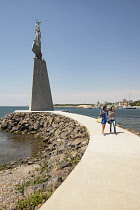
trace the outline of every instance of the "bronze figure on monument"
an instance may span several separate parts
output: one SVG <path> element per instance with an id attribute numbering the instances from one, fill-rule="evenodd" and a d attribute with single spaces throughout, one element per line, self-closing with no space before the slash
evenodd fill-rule
<path id="1" fill-rule="evenodd" d="M 32 83 L 31 100 L 29 110 L 32 111 L 52 111 L 53 109 L 53 103 L 52 98 L 51 91 L 48 74 L 47 69 L 46 61 L 44 60 L 42 60 L 41 43 L 41 37 L 40 24 L 41 22 L 36 21 L 35 30 L 35 38 L 32 46 L 32 50 L 34 53 L 35 54 L 33 66 L 33 74 Z"/>
<path id="2" fill-rule="evenodd" d="M 41 37 L 40 24 L 41 22 L 36 21 L 35 30 L 35 38 L 32 46 L 32 50 L 36 56 L 37 58 L 42 59 L 41 46 Z"/>

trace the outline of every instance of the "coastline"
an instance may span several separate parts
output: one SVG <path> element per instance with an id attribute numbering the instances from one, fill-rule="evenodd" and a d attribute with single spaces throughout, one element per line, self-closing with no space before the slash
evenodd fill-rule
<path id="1" fill-rule="evenodd" d="M 73 171 L 67 178 L 63 184 L 57 189 L 51 197 L 41 208 L 41 210 L 50 209 L 48 210 L 58 209 L 56 210 L 67 209 L 79 209 L 83 210 L 100 209 L 139 209 L 139 185 L 140 177 L 139 179 L 140 165 L 140 138 L 132 133 L 121 128 L 117 127 L 118 135 L 113 135 L 115 134 L 109 132 L 109 124 L 106 125 L 106 134 L 104 137 L 101 133 L 101 125 L 93 118 L 81 115 L 69 113 L 61 113 L 63 114 L 77 120 L 84 125 L 89 130 L 90 138 L 88 146 L 81 161 Z"/>
<path id="2" fill-rule="evenodd" d="M 23 208 L 23 204 L 27 203 L 34 196 L 38 196 L 41 202 L 36 205 L 38 210 L 40 207 L 62 183 L 79 162 L 83 155 L 86 149 L 88 142 L 89 137 L 86 128 L 81 125 L 77 122 L 69 118 L 63 116 L 50 113 L 12 113 L 5 116 L 5 118 L 1 119 L 2 123 L 0 123 L 2 127 L 7 131 L 18 132 L 18 128 L 23 134 L 25 133 L 34 132 L 31 128 L 33 124 L 35 126 L 34 133 L 35 135 L 39 135 L 42 137 L 45 144 L 44 149 L 36 158 L 28 158 L 23 160 L 19 163 L 14 161 L 8 165 L 2 168 L 0 172 L 1 180 L 0 178 L 1 188 L 2 200 L 0 208 L 11 209 L 11 210 Z M 13 128 L 8 124 L 8 122 L 13 123 L 14 121 Z M 40 127 L 37 127 L 37 122 L 39 122 Z M 23 130 L 23 124 L 26 129 Z M 16 123 L 16 129 L 14 128 Z"/>
<path id="3" fill-rule="evenodd" d="M 139 126 L 140 122 L 140 118 L 137 117 L 140 116 L 140 109 L 134 109 L 130 110 L 124 109 L 116 109 L 116 117 L 117 123 L 121 125 L 122 127 L 124 126 L 126 128 L 138 131 L 139 133 L 140 131 Z M 55 107 L 55 111 L 67 111 L 71 113 L 75 113 L 91 117 L 98 117 L 100 110 L 99 108 L 91 109 L 85 109 L 73 107 Z M 28 107 L 5 107 L 1 108 L 0 106 L 0 118 L 2 118 L 5 114 L 13 112 L 18 109 L 19 110 L 28 110 Z"/>
<path id="4" fill-rule="evenodd" d="M 41 148 L 41 151 L 37 151 L 39 152 L 35 155 L 37 156 L 32 157 L 34 156 L 30 156 L 26 158 L 22 159 L 21 158 L 18 160 L 14 160 L 5 164 L 0 164 L 0 171 L 4 170 L 11 169 L 15 168 L 19 166 L 28 165 L 36 163 L 38 163 L 38 159 L 39 159 L 38 157 L 42 155 L 45 151 L 45 147 L 46 147 L 44 143 L 44 149 Z M 134 134 L 138 136 L 140 136 L 140 132 L 136 131 L 132 129 L 126 128 L 118 124 L 115 125 L 117 126 Z M 43 138 L 39 137 L 41 138 L 39 139 L 43 141 Z M 97 119 L 96 117 L 95 119 Z M 36 138 L 35 136 L 34 138 Z"/>
<path id="5" fill-rule="evenodd" d="M 13 210 L 14 209 L 18 209 L 16 205 L 21 205 L 21 202 L 25 202 L 33 195 L 40 196 L 40 200 L 43 198 L 42 202 L 37 205 L 36 209 L 39 209 L 42 205 L 61 184 L 75 167 L 79 162 L 88 144 L 88 141 L 83 141 L 83 136 L 80 141 L 78 139 L 72 143 L 72 148 L 74 149 L 70 155 L 68 155 L 68 148 L 62 145 L 66 142 L 64 142 L 61 138 L 57 138 L 54 142 L 54 140 L 48 144 L 48 138 L 45 136 L 46 145 L 43 151 L 35 158 L 27 158 L 26 160 L 22 160 L 20 164 L 13 161 L 7 168 L 3 168 L 0 172 L 0 176 L 2 177 L 1 182 L 1 191 L 4 195 L 3 202 L 4 208 Z M 54 116 L 53 121 L 50 125 L 51 129 L 48 131 L 50 132 L 52 128 L 52 123 L 54 123 L 54 120 L 58 120 L 57 116 L 61 116 L 59 120 L 60 124 L 62 121 L 64 126 L 65 122 L 67 127 L 70 123 L 70 118 L 64 117 L 58 114 Z M 26 117 L 23 112 L 24 118 L 20 121 L 23 122 L 27 117 L 28 121 L 30 118 L 34 119 L 34 117 L 29 117 L 28 113 Z M 20 115 L 20 113 L 16 113 L 13 119 L 14 123 Z M 80 125 L 75 121 L 74 123 L 74 127 L 80 129 Z M 140 132 L 136 132 L 129 129 L 132 132 L 139 136 Z M 82 133 L 85 131 L 85 127 L 81 127 Z M 60 150 L 57 153 L 55 152 L 58 147 L 58 145 Z M 5 201 L 5 199 L 10 197 L 9 202 Z M 5 117 L 9 120 L 9 114 Z M 44 176 L 47 176 L 47 180 L 44 180 Z M 38 120 L 38 113 L 32 115 L 36 115 Z M 39 180 L 36 180 L 35 177 L 39 177 Z M 48 119 L 48 122 L 53 120 L 52 119 Z M 61 159 L 58 162 L 58 156 Z M 63 144 L 59 145 L 60 142 L 60 140 Z M 43 171 L 45 170 L 47 169 L 47 173 Z M 41 190 L 41 194 L 37 194 Z M 122 128 L 122 126 L 118 125 L 117 126 Z M 80 147 L 79 142 L 82 142 Z M 43 116 L 41 113 L 41 120 Z M 47 165 L 45 164 L 47 159 Z M 44 118 L 44 123 L 46 120 Z M 37 132 L 39 129 L 37 127 Z M 127 128 L 123 130 L 128 130 Z M 54 148 L 54 143 L 56 145 Z M 42 177 L 42 172 L 44 173 Z M 10 195 L 12 191 L 12 196 Z M 52 114 L 49 115 L 52 117 Z M 14 115 L 14 113 L 11 114 Z M 78 153 L 75 152 L 78 151 Z M 17 179 L 14 178 L 17 177 Z"/>
<path id="6" fill-rule="evenodd" d="M 11 189 L 13 194 L 16 192 L 16 197 L 12 198 L 11 193 L 6 195 L 10 199 L 10 203 L 3 205 L 8 205 L 7 209 L 17 209 L 15 201 L 28 199 L 33 193 L 33 195 L 37 193 L 40 188 L 43 194 L 39 195 L 43 197 L 46 196 L 46 200 L 44 198 L 41 202 L 36 209 L 40 207 L 51 195 L 66 178 L 69 174 L 79 162 L 86 149 L 88 142 L 85 144 L 83 138 L 79 141 L 71 144 L 74 149 L 69 157 L 67 151 L 67 145 L 66 147 L 58 143 L 65 143 L 61 137 L 57 136 L 57 139 L 54 139 L 49 143 L 49 139 L 44 135 L 44 139 L 46 143 L 45 148 L 35 159 L 31 157 L 21 161 L 20 163 L 13 161 L 8 165 L 1 168 L 0 175 L 3 179 L 2 187 L 2 193 L 9 192 L 9 189 Z M 49 119 L 47 125 L 52 128 L 48 130 L 52 134 L 51 129 L 53 129 L 52 125 L 57 128 L 53 123 L 58 120 L 59 122 L 58 124 L 62 122 L 63 126 L 66 122 L 66 128 L 70 123 L 69 118 L 64 119 L 61 115 L 60 119 L 56 118 L 60 115 L 56 114 L 58 115 L 54 115 L 54 118 Z M 51 176 L 51 179 L 46 181 L 42 176 L 40 176 L 40 171 L 46 174 L 44 171 L 44 169 L 49 168 L 47 174 L 49 176 Z M 117 126 L 129 131 L 139 136 L 140 136 L 140 133 L 132 130 L 133 129 L 126 129 L 119 125 Z M 41 183 L 38 184 L 37 180 L 33 179 L 34 174 L 42 180 Z M 61 161 L 59 162 L 54 157 L 54 161 L 52 157 L 59 155 Z M 75 128 L 81 126 L 75 120 L 74 125 Z M 17 122 L 18 113 L 16 113 L 13 120 Z M 15 174 L 19 174 L 18 180 L 14 180 Z M 28 113 L 26 117 L 29 121 L 29 118 L 34 119 Z M 39 126 L 35 132 L 35 136 L 40 131 Z M 35 185 L 28 185 L 30 179 L 31 182 L 35 182 Z M 18 132 L 14 127 L 10 127 L 14 132 Z M 8 122 L 10 120 L 9 117 L 10 114 L 6 116 Z M 59 146 L 60 151 L 56 153 L 57 147 Z M 27 133 L 27 131 L 22 130 L 22 134 Z M 84 143 L 84 145 L 79 146 L 79 142 Z M 81 127 L 82 131 L 86 131 L 84 127 Z M 77 156 L 76 153 L 77 149 L 80 149 Z M 8 179 L 13 181 L 7 183 Z M 22 125 L 24 125 L 28 122 L 25 123 L 26 119 Z M 18 185 L 18 191 L 15 190 Z M 48 132 L 46 129 L 44 133 Z M 48 149 L 48 142 L 50 147 Z M 49 115 L 52 117 L 52 113 Z M 34 122 L 33 120 L 33 124 L 37 124 Z M 65 138 L 68 135 L 64 135 Z M 45 164 L 47 159 L 47 165 Z M 55 164 L 55 170 L 53 167 Z M 27 124 L 25 128 L 27 129 Z M 49 185 L 47 184 L 49 180 Z M 35 187 L 37 190 L 36 192 Z M 53 145 L 56 144 L 56 146 Z M 48 191 L 45 190 L 48 189 Z M 39 120 L 38 116 L 37 117 Z M 7 187 L 4 186 L 9 186 Z M 23 192 L 24 189 L 24 194 Z"/>
<path id="7" fill-rule="evenodd" d="M 125 128 L 122 126 L 118 124 L 117 125 L 118 127 L 123 128 L 123 129 L 128 131 L 138 136 L 140 136 L 140 132 L 133 130 L 134 129 Z"/>

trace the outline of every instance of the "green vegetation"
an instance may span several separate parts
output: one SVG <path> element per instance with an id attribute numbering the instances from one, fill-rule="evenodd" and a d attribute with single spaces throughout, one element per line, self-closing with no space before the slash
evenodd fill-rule
<path id="1" fill-rule="evenodd" d="M 36 207 L 34 206 L 40 205 L 38 204 L 42 203 L 43 199 L 45 201 L 49 199 L 52 194 L 52 191 L 48 192 L 49 193 L 45 193 L 38 191 L 36 192 L 34 193 L 36 194 L 31 195 L 27 198 L 26 198 L 19 200 L 18 201 L 17 205 L 17 209 L 21 209 L 32 210 Z"/>
<path id="2" fill-rule="evenodd" d="M 36 206 L 44 201 L 45 201 L 51 196 L 52 192 L 52 190 L 47 190 L 47 193 L 43 191 L 36 191 L 32 196 L 32 194 L 27 198 L 24 197 L 24 192 L 26 188 L 26 187 L 35 185 L 39 184 L 43 184 L 42 183 L 47 181 L 52 177 L 48 174 L 47 174 L 52 168 L 52 166 L 50 166 L 49 167 L 48 162 L 43 162 L 39 164 L 40 166 L 40 168 L 36 169 L 33 173 L 29 172 L 30 176 L 30 177 L 27 181 L 23 181 L 21 184 L 17 184 L 15 188 L 15 190 L 19 191 L 23 195 L 23 199 L 18 200 L 17 207 L 17 209 L 20 209 L 33 210 L 35 207 Z"/>
<path id="3" fill-rule="evenodd" d="M 89 105 L 90 107 L 90 105 L 94 107 L 95 105 L 96 104 L 92 104 L 88 103 L 89 104 L 85 103 L 81 103 L 83 104 L 54 104 L 55 107 L 68 107 L 68 106 L 72 107 L 76 107 L 82 105 Z M 104 103 L 100 103 L 99 105 L 101 106 L 106 105 L 114 105 L 114 103 L 105 101 Z"/>
<path id="4" fill-rule="evenodd" d="M 82 126 L 82 129 L 87 130 L 86 126 Z"/>
<path id="5" fill-rule="evenodd" d="M 132 106 L 140 106 L 140 100 L 136 101 L 133 102 L 129 104 Z"/>
<path id="6" fill-rule="evenodd" d="M 49 173 L 51 169 L 52 171 L 53 165 L 50 165 L 49 167 L 48 162 L 43 162 L 38 165 L 40 165 L 40 169 L 39 170 L 41 175 L 44 171 L 48 173 L 48 171 Z"/>
<path id="7" fill-rule="evenodd" d="M 15 190 L 19 191 L 20 193 L 24 194 L 24 191 L 26 187 L 35 185 L 40 184 L 44 182 L 49 181 L 47 180 L 51 177 L 49 175 L 45 175 L 41 176 L 40 174 L 38 175 L 33 174 L 29 179 L 27 182 L 23 182 L 22 184 L 17 184 L 15 188 Z"/>
<path id="8" fill-rule="evenodd" d="M 82 103 L 84 104 L 54 104 L 54 106 L 74 106 L 75 107 L 81 105 L 94 105 L 92 104 L 88 104 Z"/>
<path id="9" fill-rule="evenodd" d="M 0 171 L 3 170 L 9 169 L 8 168 L 8 166 L 6 165 L 0 165 Z"/>
<path id="10" fill-rule="evenodd" d="M 18 184 L 15 186 L 15 190 L 18 191 L 23 195 L 24 193 L 25 188 L 25 184 Z"/>
<path id="11" fill-rule="evenodd" d="M 105 101 L 106 102 L 102 105 L 112 105 L 113 107 L 114 103 Z"/>
<path id="12" fill-rule="evenodd" d="M 24 180 L 21 184 L 17 184 L 15 187 L 15 190 L 20 191 L 18 192 L 22 193 L 22 195 L 24 195 L 24 191 L 26 187 L 35 185 L 39 184 L 43 184 L 42 183 L 47 181 L 51 178 L 50 175 L 46 174 L 52 169 L 52 166 L 50 166 L 49 167 L 48 162 L 44 162 L 39 164 L 40 166 L 40 168 L 36 169 L 36 172 L 33 172 L 28 180 L 28 181 L 25 182 Z M 30 175 L 30 172 L 29 173 Z"/>
<path id="13" fill-rule="evenodd" d="M 73 165 L 71 166 L 76 166 L 79 162 L 80 161 L 80 157 L 77 155 L 73 156 L 69 154 L 67 154 L 67 156 L 63 159 L 67 162 L 69 162 Z"/>
<path id="14" fill-rule="evenodd" d="M 75 157 L 71 156 L 70 159 L 71 164 L 74 166 L 78 164 L 80 160 L 80 158 L 77 154 Z"/>
<path id="15" fill-rule="evenodd" d="M 34 186 L 32 185 L 40 184 L 47 181 L 49 177 L 46 175 L 40 176 L 40 174 L 38 175 L 34 175 L 34 173 L 26 183 L 26 186 Z"/>

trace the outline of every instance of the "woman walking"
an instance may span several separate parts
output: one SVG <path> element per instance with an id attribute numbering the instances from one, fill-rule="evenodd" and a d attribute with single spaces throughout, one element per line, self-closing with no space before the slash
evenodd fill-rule
<path id="1" fill-rule="evenodd" d="M 101 121 L 102 127 L 102 134 L 105 135 L 105 133 L 104 132 L 107 121 L 107 106 L 103 106 L 103 110 L 101 111 L 100 115 L 102 118 L 102 123 Z"/>
<path id="2" fill-rule="evenodd" d="M 114 133 L 117 134 L 116 131 L 116 126 L 115 113 L 114 106 L 112 106 L 109 110 L 108 114 L 108 118 L 110 122 L 110 134 L 112 131 L 112 125 L 114 128 Z"/>

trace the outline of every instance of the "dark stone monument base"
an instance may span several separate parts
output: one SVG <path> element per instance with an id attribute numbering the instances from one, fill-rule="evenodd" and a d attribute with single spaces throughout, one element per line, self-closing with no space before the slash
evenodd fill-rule
<path id="1" fill-rule="evenodd" d="M 50 86 L 47 69 L 46 62 L 43 60 L 36 58 L 34 58 L 33 73 L 32 88 L 31 99 L 31 103 L 29 109 L 31 111 L 53 111 L 53 105 L 51 91 Z"/>

